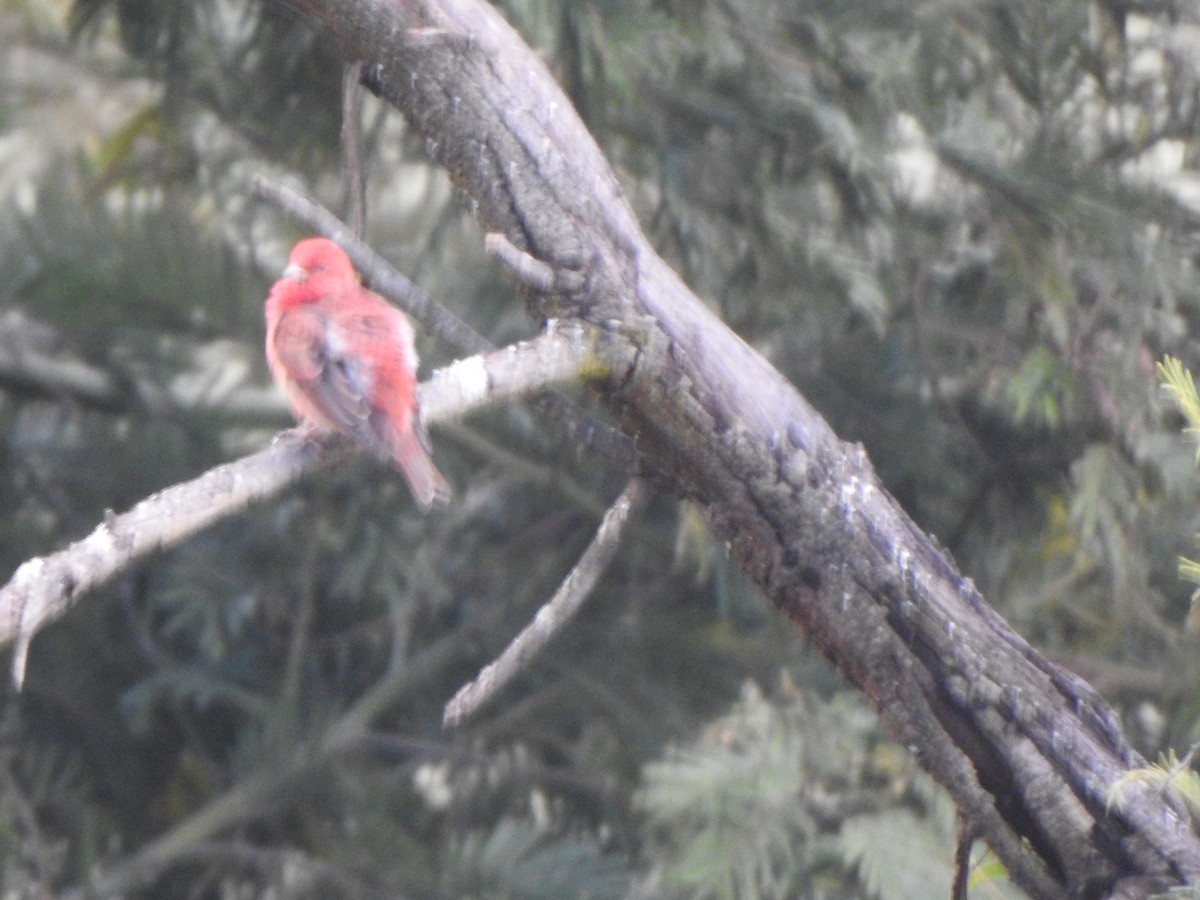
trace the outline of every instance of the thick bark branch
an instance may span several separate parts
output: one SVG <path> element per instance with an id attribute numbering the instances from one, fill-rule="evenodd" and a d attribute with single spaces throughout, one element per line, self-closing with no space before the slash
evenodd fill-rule
<path id="1" fill-rule="evenodd" d="M 1107 808 L 1107 791 L 1126 768 L 1137 761 L 1104 702 L 1083 682 L 1045 660 L 992 611 L 932 538 L 920 532 L 881 485 L 860 447 L 844 444 L 780 374 L 718 320 L 649 246 L 600 151 L 539 59 L 489 5 L 478 0 L 286 0 L 341 42 L 347 61 L 364 61 L 364 83 L 400 108 L 465 194 L 482 224 L 540 263 L 538 283 L 554 286 L 539 299 L 544 317 L 579 317 L 606 329 L 638 356 L 632 375 L 607 385 L 606 401 L 637 438 L 646 468 L 680 494 L 696 500 L 733 548 L 744 569 L 871 699 L 896 736 L 952 793 L 970 829 L 993 846 L 1015 880 L 1033 896 L 1104 895 L 1129 874 L 1179 883 L 1200 877 L 1200 841 L 1170 799 L 1145 786 L 1130 785 L 1121 807 Z"/>

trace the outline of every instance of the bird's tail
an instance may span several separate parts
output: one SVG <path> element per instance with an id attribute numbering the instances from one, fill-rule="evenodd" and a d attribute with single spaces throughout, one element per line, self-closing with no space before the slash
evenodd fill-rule
<path id="1" fill-rule="evenodd" d="M 404 476 L 416 501 L 423 509 L 428 510 L 434 503 L 441 504 L 448 502 L 452 492 L 449 484 L 433 463 L 429 453 L 428 441 L 418 423 L 414 423 L 414 427 L 403 434 L 396 434 L 392 443 L 392 455 Z"/>

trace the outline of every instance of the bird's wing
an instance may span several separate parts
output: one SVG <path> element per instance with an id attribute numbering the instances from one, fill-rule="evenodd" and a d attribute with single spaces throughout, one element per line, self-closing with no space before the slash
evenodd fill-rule
<path id="1" fill-rule="evenodd" d="M 385 456 L 390 452 L 382 444 L 372 425 L 372 398 L 374 375 L 371 354 L 361 352 L 375 338 L 370 323 L 357 318 L 332 317 L 318 306 L 292 308 L 282 316 L 275 331 L 275 348 L 277 356 L 320 424 L 346 433 L 378 455 Z"/>

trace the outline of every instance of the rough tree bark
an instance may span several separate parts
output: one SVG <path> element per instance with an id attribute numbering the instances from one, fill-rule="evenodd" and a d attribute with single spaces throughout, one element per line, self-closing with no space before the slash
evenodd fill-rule
<path id="1" fill-rule="evenodd" d="M 1017 883 L 1034 897 L 1105 896 L 1200 880 L 1200 842 L 1171 796 L 1135 783 L 1110 807 L 1109 789 L 1124 771 L 1142 762 L 1126 742 L 1110 710 L 1088 685 L 1040 656 L 993 611 L 932 538 L 919 531 L 882 486 L 860 447 L 845 444 L 771 365 L 721 323 L 656 254 L 640 229 L 603 155 L 542 63 L 493 9 L 481 0 L 285 0 L 338 43 L 347 60 L 364 62 L 364 84 L 403 111 L 436 161 L 448 170 L 481 223 L 550 268 L 554 289 L 531 298 L 537 316 L 578 319 L 636 352 L 636 362 L 608 382 L 603 398 L 637 441 L 643 468 L 659 483 L 699 504 L 747 573 L 870 699 L 895 735 L 954 796 L 968 833 L 991 844 Z"/>

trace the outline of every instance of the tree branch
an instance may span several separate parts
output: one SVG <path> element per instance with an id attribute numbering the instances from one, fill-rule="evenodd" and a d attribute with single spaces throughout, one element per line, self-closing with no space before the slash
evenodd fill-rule
<path id="1" fill-rule="evenodd" d="M 615 556 L 625 526 L 632 512 L 640 506 L 644 496 L 641 483 L 636 479 L 630 482 L 604 516 L 594 538 L 553 596 L 539 609 L 534 618 L 512 641 L 499 657 L 483 669 L 473 681 L 463 686 L 445 706 L 443 724 L 448 727 L 455 727 L 474 714 L 525 668 L 548 643 L 577 613 L 601 576 Z"/>
<path id="2" fill-rule="evenodd" d="M 1106 807 L 1107 791 L 1138 758 L 1121 733 L 1109 708 L 1087 684 L 1044 659 L 995 613 L 932 538 L 922 533 L 887 493 L 860 448 L 847 445 L 771 365 L 720 322 L 659 257 L 640 230 L 611 168 L 543 64 L 493 8 L 480 0 L 427 0 L 419 5 L 376 0 L 287 0 L 340 43 L 346 60 L 363 60 L 367 86 L 400 108 L 460 189 L 487 232 L 495 232 L 552 273 L 555 291 L 539 298 L 543 317 L 583 318 L 626 344 L 637 362 L 626 380 L 609 383 L 606 401 L 636 439 L 645 466 L 659 482 L 697 503 L 747 573 L 869 697 L 893 733 L 952 794 L 969 829 L 993 847 L 1015 881 L 1035 898 L 1103 893 L 1129 872 L 1187 883 L 1200 877 L 1200 840 L 1171 800 L 1141 785 L 1119 810 Z M 549 283 L 541 266 L 527 267 L 540 286 Z"/>
<path id="3" fill-rule="evenodd" d="M 360 86 L 363 64 L 356 62 L 345 65 L 342 80 L 342 124 L 340 138 L 347 214 L 353 233 L 360 239 L 364 236 L 366 219 L 365 164 L 361 150 L 360 131 L 362 96 Z"/>
<path id="4" fill-rule="evenodd" d="M 485 239 L 486 250 L 503 262 L 521 283 L 538 293 L 551 293 L 554 289 L 554 271 L 550 266 L 536 259 L 513 245 L 505 235 L 493 232 L 488 234 Z"/>
<path id="5" fill-rule="evenodd" d="M 64 614 L 80 596 L 151 553 L 174 546 L 215 523 L 277 493 L 319 467 L 345 457 L 352 449 L 345 441 L 328 436 L 308 437 L 301 428 L 282 432 L 269 447 L 146 498 L 123 514 L 111 516 L 88 536 L 49 556 L 33 558 L 21 565 L 0 592 L 0 645 L 16 642 L 11 672 L 18 687 L 22 683 L 29 644 L 38 631 Z M 438 371 L 418 391 L 423 417 L 431 423 L 452 419 L 501 399 L 533 391 L 559 381 L 604 375 L 612 363 L 599 361 L 596 341 L 579 325 L 552 330 L 531 341 L 505 348 L 485 357 L 471 357 Z"/>

